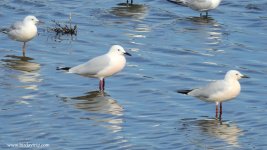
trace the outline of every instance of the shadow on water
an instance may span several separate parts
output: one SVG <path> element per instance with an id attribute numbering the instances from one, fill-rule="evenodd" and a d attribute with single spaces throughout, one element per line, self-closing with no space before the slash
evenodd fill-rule
<path id="1" fill-rule="evenodd" d="M 117 7 L 113 7 L 110 11 L 110 13 L 116 15 L 114 16 L 129 18 L 139 19 L 140 20 L 145 18 L 148 12 L 148 9 L 146 5 L 134 4 L 129 5 L 125 3 L 119 3 Z"/>
<path id="2" fill-rule="evenodd" d="M 75 107 L 75 108 L 83 110 L 90 112 L 89 116 L 84 117 L 80 118 L 83 119 L 94 120 L 98 125 L 103 126 L 113 132 L 118 132 L 122 130 L 121 124 L 123 123 L 123 119 L 120 117 L 123 116 L 123 108 L 111 97 L 106 93 L 97 91 L 91 91 L 82 96 L 73 97 L 65 99 L 65 102 L 69 103 Z"/>
<path id="3" fill-rule="evenodd" d="M 213 24 L 218 23 L 211 17 L 190 17 L 186 18 L 187 21 L 191 21 L 191 22 L 199 25 L 203 24 L 204 25 L 215 25 Z"/>
<path id="4" fill-rule="evenodd" d="M 38 90 L 38 86 L 37 83 L 42 81 L 42 79 L 40 77 L 39 71 L 41 66 L 38 63 L 32 62 L 34 59 L 29 57 L 18 56 L 12 55 L 8 55 L 4 57 L 6 58 L 1 60 L 4 62 L 4 66 L 13 70 L 20 71 L 19 73 L 15 74 L 15 73 L 10 77 L 15 78 L 18 80 L 22 83 L 26 83 L 26 85 L 22 85 L 21 87 L 25 89 Z"/>
<path id="5" fill-rule="evenodd" d="M 189 141 L 198 147 L 207 148 L 213 148 L 220 145 L 225 145 L 222 143 L 219 142 L 221 141 L 225 142 L 230 145 L 229 146 L 237 148 L 240 148 L 239 142 L 239 138 L 243 135 L 243 131 L 234 123 L 230 123 L 229 121 L 222 121 L 215 119 L 205 118 L 207 119 L 199 119 L 201 120 L 193 119 L 183 119 L 181 122 L 182 128 L 180 129 L 184 132 L 185 131 Z"/>

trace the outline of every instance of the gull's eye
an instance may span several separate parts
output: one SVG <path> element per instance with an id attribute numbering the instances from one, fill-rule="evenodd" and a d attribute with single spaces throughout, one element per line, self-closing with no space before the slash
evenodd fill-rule
<path id="1" fill-rule="evenodd" d="M 117 50 L 120 51 L 120 49 Z"/>
<path id="2" fill-rule="evenodd" d="M 236 73 L 236 76 L 238 76 L 238 73 Z"/>

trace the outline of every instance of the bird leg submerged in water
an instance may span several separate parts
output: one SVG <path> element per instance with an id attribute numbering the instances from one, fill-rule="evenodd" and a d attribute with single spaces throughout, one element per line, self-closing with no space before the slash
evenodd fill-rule
<path id="1" fill-rule="evenodd" d="M 205 11 L 205 15 L 201 14 L 204 12 L 200 12 L 200 17 L 207 18 L 208 18 L 209 14 L 209 12 L 207 11 Z"/>
<path id="2" fill-rule="evenodd" d="M 222 102 L 220 102 L 220 114 L 219 117 L 221 121 L 222 118 Z"/>
<path id="3" fill-rule="evenodd" d="M 200 17 L 207 18 L 208 18 L 208 11 L 205 11 L 205 15 L 202 14 L 202 12 L 200 12 Z"/>
<path id="4" fill-rule="evenodd" d="M 26 42 L 23 42 L 22 53 L 23 53 L 23 57 L 25 57 L 26 51 Z"/>
<path id="5" fill-rule="evenodd" d="M 100 91 L 104 91 L 105 83 L 105 79 L 100 79 L 99 84 L 99 89 Z"/>
<path id="6" fill-rule="evenodd" d="M 216 119 L 217 119 L 221 120 L 222 118 L 222 102 L 218 103 L 220 102 L 216 102 L 216 116 L 215 114 Z M 220 111 L 219 111 L 218 110 L 218 106 L 220 103 Z M 218 116 L 218 112 L 219 112 L 219 117 Z"/>
<path id="7" fill-rule="evenodd" d="M 133 4 L 133 0 L 131 0 L 131 3 L 129 4 Z M 129 0 L 127 0 L 127 5 L 129 2 Z"/>

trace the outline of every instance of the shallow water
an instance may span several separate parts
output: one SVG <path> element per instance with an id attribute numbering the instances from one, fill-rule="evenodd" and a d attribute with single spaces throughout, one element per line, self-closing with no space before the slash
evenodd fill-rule
<path id="1" fill-rule="evenodd" d="M 37 144 L 50 144 L 45 149 L 218 149 L 267 149 L 266 84 L 267 64 L 265 60 L 267 53 L 266 45 L 267 29 L 266 2 L 262 0 L 254 2 L 248 0 L 224 1 L 216 10 L 209 12 L 211 16 L 207 19 L 199 18 L 199 13 L 187 8 L 176 5 L 163 0 L 136 0 L 134 6 L 128 7 L 123 4 L 123 0 L 119 1 L 105 0 L 107 1 L 87 2 L 76 0 L 71 2 L 61 1 L 47 1 L 37 2 L 33 0 L 2 0 L 0 4 L 1 26 L 7 26 L 29 14 L 33 14 L 46 23 L 39 26 L 39 36 L 27 43 L 27 58 L 21 57 L 21 43 L 10 40 L 4 34 L 0 34 L 0 90 L 1 96 L 0 123 L 0 143 L 1 149 L 9 149 L 8 144 L 28 143 Z M 106 93 L 98 93 L 98 80 L 64 73 L 55 69 L 59 66 L 72 66 L 82 63 L 95 56 L 105 53 L 112 44 L 119 44 L 126 48 L 133 56 L 127 58 L 127 65 L 123 71 L 115 76 L 106 79 Z M 223 78 L 226 71 L 236 69 L 252 78 L 241 80 L 242 92 L 235 100 L 223 103 L 223 115 L 222 122 L 214 119 L 215 104 L 206 103 L 192 97 L 177 94 L 175 90 L 200 86 L 210 81 Z M 78 25 L 78 35 L 73 37 L 67 36 L 56 37 L 54 33 L 48 32 L 47 28 L 55 26 L 51 20 L 66 21 L 72 12 L 72 23 Z"/>

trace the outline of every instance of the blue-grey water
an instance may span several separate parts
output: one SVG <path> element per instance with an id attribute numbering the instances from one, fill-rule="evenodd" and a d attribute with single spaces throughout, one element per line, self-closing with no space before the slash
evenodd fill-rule
<path id="1" fill-rule="evenodd" d="M 86 1 L 78 0 L 69 1 L 59 0 L 47 0 L 43 1 L 29 0 L 1 0 L 0 5 L 0 27 L 6 27 L 30 14 L 34 15 L 45 23 L 38 26 L 38 36 L 27 44 L 26 57 L 21 57 L 21 51 L 22 43 L 10 40 L 5 34 L 0 34 L 0 143 L 1 149 L 49 149 L 53 150 L 106 149 L 136 150 L 147 149 L 214 149 L 218 150 L 233 149 L 267 149 L 267 144 L 267 110 L 267 64 L 266 60 L 267 54 L 267 2 L 263 0 L 252 1 L 248 0 L 224 0 L 216 10 L 211 11 L 208 19 L 199 18 L 199 13 L 187 8 L 162 0 L 135 0 L 133 6 L 129 7 L 122 4 L 125 0 Z M 98 80 L 65 73 L 55 69 L 59 66 L 73 66 L 83 63 L 91 58 L 105 53 L 112 44 L 121 44 L 133 57 L 127 57 L 127 65 L 123 71 L 113 77 L 107 78 L 105 93 L 98 93 Z M 176 93 L 176 90 L 198 87 L 210 81 L 223 78 L 226 71 L 236 69 L 252 78 L 240 80 L 242 87 L 242 91 L 236 99 L 223 103 L 223 114 L 222 121 L 215 120 L 215 103 L 206 103 L 195 98 Z M 55 25 L 51 20 L 55 20 L 63 23 L 67 22 L 72 12 L 72 24 L 78 26 L 78 36 L 56 36 L 47 30 Z M 42 146 L 29 147 L 29 144 L 47 144 Z"/>

